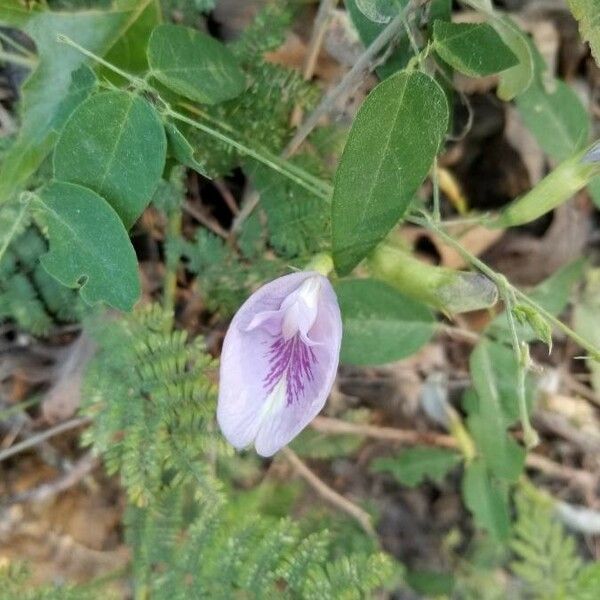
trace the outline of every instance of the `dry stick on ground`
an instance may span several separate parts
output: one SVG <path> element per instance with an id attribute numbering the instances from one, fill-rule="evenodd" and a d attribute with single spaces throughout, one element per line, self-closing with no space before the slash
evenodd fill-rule
<path id="1" fill-rule="evenodd" d="M 330 90 L 312 113 L 307 117 L 283 152 L 283 157 L 288 158 L 296 151 L 312 131 L 322 117 L 328 114 L 340 99 L 354 92 L 360 84 L 366 72 L 370 70 L 374 61 L 390 42 L 403 31 L 405 19 L 408 14 L 413 8 L 414 1 L 408 3 L 399 15 L 392 20 L 361 56 L 336 87 Z"/>
<path id="2" fill-rule="evenodd" d="M 349 515 L 356 520 L 367 534 L 373 538 L 377 538 L 377 534 L 372 524 L 370 515 L 361 508 L 331 488 L 306 466 L 302 460 L 290 449 L 285 446 L 283 453 L 292 466 L 301 477 L 322 497 L 333 505 Z"/>
<path id="3" fill-rule="evenodd" d="M 18 503 L 31 502 L 42 502 L 75 486 L 95 469 L 100 463 L 99 459 L 90 452 L 88 452 L 73 465 L 67 472 L 53 480 L 42 484 L 34 488 L 14 495 L 1 504 L 6 505 L 10 505 Z"/>
<path id="4" fill-rule="evenodd" d="M 454 436 L 432 432 L 422 432 L 370 425 L 356 424 L 328 417 L 316 417 L 311 424 L 312 428 L 322 433 L 337 435 L 357 435 L 382 440 L 408 444 L 422 444 L 454 449 L 458 449 L 458 444 Z M 577 483 L 581 488 L 594 489 L 598 482 L 598 477 L 591 473 L 562 465 L 538 454 L 528 453 L 526 459 L 526 465 L 547 475 L 567 481 Z"/>
<path id="5" fill-rule="evenodd" d="M 30 437 L 10 447 L 0 451 L 0 462 L 12 456 L 24 451 L 37 445 L 44 441 L 62 433 L 90 423 L 92 419 L 88 417 L 79 417 L 59 424 L 51 428 Z"/>
<path id="6" fill-rule="evenodd" d="M 320 0 L 320 4 L 314 22 L 311 38 L 308 45 L 304 61 L 302 74 L 305 81 L 309 81 L 313 77 L 318 57 L 324 38 L 331 15 L 339 0 Z M 302 119 L 303 115 L 301 107 L 296 105 L 292 113 L 291 124 L 294 128 L 299 125 Z"/>
<path id="7" fill-rule="evenodd" d="M 186 201 L 183 205 L 183 210 L 186 212 L 211 231 L 218 236 L 226 240 L 228 239 L 228 233 L 216 222 L 206 216 L 194 207 L 192 206 L 190 202 Z"/>
<path id="8" fill-rule="evenodd" d="M 216 179 L 212 182 L 221 195 L 226 204 L 234 216 L 237 216 L 239 213 L 239 209 L 236 202 L 235 198 L 232 193 L 223 179 Z"/>

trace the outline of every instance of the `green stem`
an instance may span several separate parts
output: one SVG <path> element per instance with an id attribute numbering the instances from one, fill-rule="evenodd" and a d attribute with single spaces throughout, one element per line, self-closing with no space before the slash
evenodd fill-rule
<path id="1" fill-rule="evenodd" d="M 11 63 L 17 65 L 26 67 L 33 70 L 37 65 L 37 60 L 16 54 L 4 51 L 0 49 L 0 61 Z"/>
<path id="2" fill-rule="evenodd" d="M 18 414 L 24 411 L 28 408 L 35 405 L 39 404 L 43 398 L 40 396 L 34 396 L 34 397 L 9 407 L 0 411 L 0 421 L 3 421 L 15 414 Z"/>
<path id="3" fill-rule="evenodd" d="M 505 305 L 505 310 L 510 331 L 513 350 L 518 362 L 517 381 L 517 396 L 520 418 L 523 429 L 524 441 L 527 448 L 530 449 L 538 445 L 539 441 L 539 436 L 531 424 L 528 411 L 526 397 L 526 374 L 530 367 L 529 347 L 526 343 L 519 340 L 515 321 L 513 311 L 515 304 L 515 297 L 514 290 L 504 276 L 499 276 L 499 279 L 502 283 L 498 285 L 500 293 Z"/>
<path id="4" fill-rule="evenodd" d="M 325 200 L 329 200 L 329 194 L 325 192 L 325 187 L 320 183 L 319 187 L 314 187 L 314 183 L 311 176 L 295 167 L 291 168 L 288 162 L 286 163 L 274 155 L 259 152 L 247 146 L 211 127 L 194 120 L 178 112 L 168 106 L 165 110 L 165 116 L 170 117 L 174 119 L 187 124 L 229 145 L 237 150 L 241 153 L 258 161 L 275 171 L 286 177 L 298 185 L 309 191 L 313 194 Z"/>
<path id="5" fill-rule="evenodd" d="M 406 219 L 407 221 L 420 226 L 433 232 L 447 244 L 456 250 L 466 261 L 479 270 L 499 286 L 508 283 L 504 277 L 497 273 L 482 261 L 467 251 L 461 244 L 448 234 L 429 217 L 410 216 Z M 562 331 L 569 337 L 589 353 L 591 358 L 600 362 L 600 349 L 596 347 L 554 316 L 525 294 L 510 284 L 508 284 L 511 288 L 516 298 L 536 311 L 551 324 Z"/>
<path id="6" fill-rule="evenodd" d="M 57 34 L 57 42 L 63 43 L 76 49 L 85 56 L 91 59 L 117 74 L 129 82 L 138 89 L 143 90 L 150 91 L 151 89 L 148 83 L 144 79 L 134 76 L 119 68 L 83 47 L 67 36 L 63 34 Z"/>
<path id="7" fill-rule="evenodd" d="M 438 166 L 437 157 L 434 158 L 433 167 L 432 179 L 433 189 L 433 218 L 436 223 L 441 223 L 440 195 L 439 185 L 438 170 Z"/>

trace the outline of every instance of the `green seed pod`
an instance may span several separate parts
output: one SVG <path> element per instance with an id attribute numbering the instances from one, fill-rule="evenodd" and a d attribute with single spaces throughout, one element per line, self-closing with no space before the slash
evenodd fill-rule
<path id="1" fill-rule="evenodd" d="M 493 228 L 503 228 L 525 224 L 534 220 L 552 210 L 570 198 L 589 183 L 593 177 L 600 173 L 600 144 L 598 143 L 578 153 L 562 163 L 537 184 L 533 189 L 507 206 L 496 219 L 491 220 L 486 226 Z"/>
<path id="2" fill-rule="evenodd" d="M 457 271 L 447 268 L 430 265 L 414 257 L 410 252 L 384 242 L 378 246 L 368 259 L 368 267 L 372 276 L 389 284 L 408 296 L 428 304 L 445 313 L 453 314 L 487 308 L 494 306 L 498 299 L 498 291 L 494 283 L 480 273 Z"/>

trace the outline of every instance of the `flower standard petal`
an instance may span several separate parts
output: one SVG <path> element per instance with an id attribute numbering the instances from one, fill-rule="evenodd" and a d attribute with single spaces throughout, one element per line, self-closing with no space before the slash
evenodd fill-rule
<path id="1" fill-rule="evenodd" d="M 217 414 L 219 424 L 226 438 L 237 448 L 243 448 L 255 440 L 257 453 L 269 457 L 296 436 L 323 407 L 334 381 L 338 364 L 341 341 L 341 319 L 335 294 L 327 278 L 315 272 L 301 272 L 282 277 L 263 286 L 244 303 L 235 316 L 225 337 L 221 359 L 219 400 Z"/>

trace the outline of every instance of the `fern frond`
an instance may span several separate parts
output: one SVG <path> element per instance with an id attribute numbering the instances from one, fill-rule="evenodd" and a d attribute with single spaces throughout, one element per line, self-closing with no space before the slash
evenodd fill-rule
<path id="1" fill-rule="evenodd" d="M 215 365 L 204 349 L 201 340 L 190 342 L 185 332 L 171 330 L 171 316 L 154 305 L 109 325 L 100 320 L 88 325 L 100 348 L 86 376 L 84 412 L 94 417 L 93 426 L 85 433 L 84 441 L 104 456 L 109 472 L 119 472 L 131 503 L 126 514 L 126 537 L 133 550 L 133 566 L 138 594 L 153 599 L 211 598 L 227 600 L 236 596 L 259 600 L 270 597 L 295 598 L 316 597 L 318 590 L 328 592 L 319 598 L 362 598 L 385 581 L 391 562 L 382 556 L 347 552 L 345 557 L 334 559 L 335 542 L 327 531 L 303 538 L 302 526 L 286 518 L 277 518 L 261 512 L 261 503 L 245 502 L 245 493 L 238 493 L 232 502 L 215 472 L 220 462 L 227 463 L 229 453 L 215 429 L 215 389 L 210 377 Z"/>
<path id="2" fill-rule="evenodd" d="M 257 258 L 250 265 L 244 262 L 220 239 L 213 234 L 203 229 L 199 229 L 193 242 L 180 238 L 170 241 L 168 252 L 177 252 L 190 272 L 197 275 L 196 287 L 208 308 L 223 315 L 228 315 L 234 312 L 246 298 L 254 287 L 281 274 L 285 267 L 281 262 L 264 258 Z"/>
<path id="3" fill-rule="evenodd" d="M 574 538 L 566 534 L 561 524 L 553 517 L 551 505 L 536 497 L 530 491 L 524 490 L 516 495 L 515 500 L 517 511 L 517 519 L 514 525 L 514 531 L 510 546 L 516 558 L 511 563 L 511 569 L 526 585 L 528 597 L 543 600 L 565 600 L 575 597 L 573 593 L 582 564 L 581 559 L 577 556 Z"/>
<path id="4" fill-rule="evenodd" d="M 92 335 L 97 339 L 100 349 L 89 370 L 84 383 L 87 401 L 83 408 L 85 413 L 94 416 L 94 424 L 84 435 L 84 442 L 104 456 L 109 474 L 118 472 L 132 502 L 141 506 L 148 504 L 163 486 L 175 479 L 181 484 L 186 481 L 205 481 L 211 475 L 197 465 L 198 459 L 207 448 L 227 450 L 214 426 L 215 388 L 208 375 L 215 369 L 215 364 L 205 352 L 200 339 L 190 344 L 184 331 L 169 332 L 171 320 L 159 307 L 150 306 L 139 313 L 107 327 L 99 322 L 91 324 Z"/>

